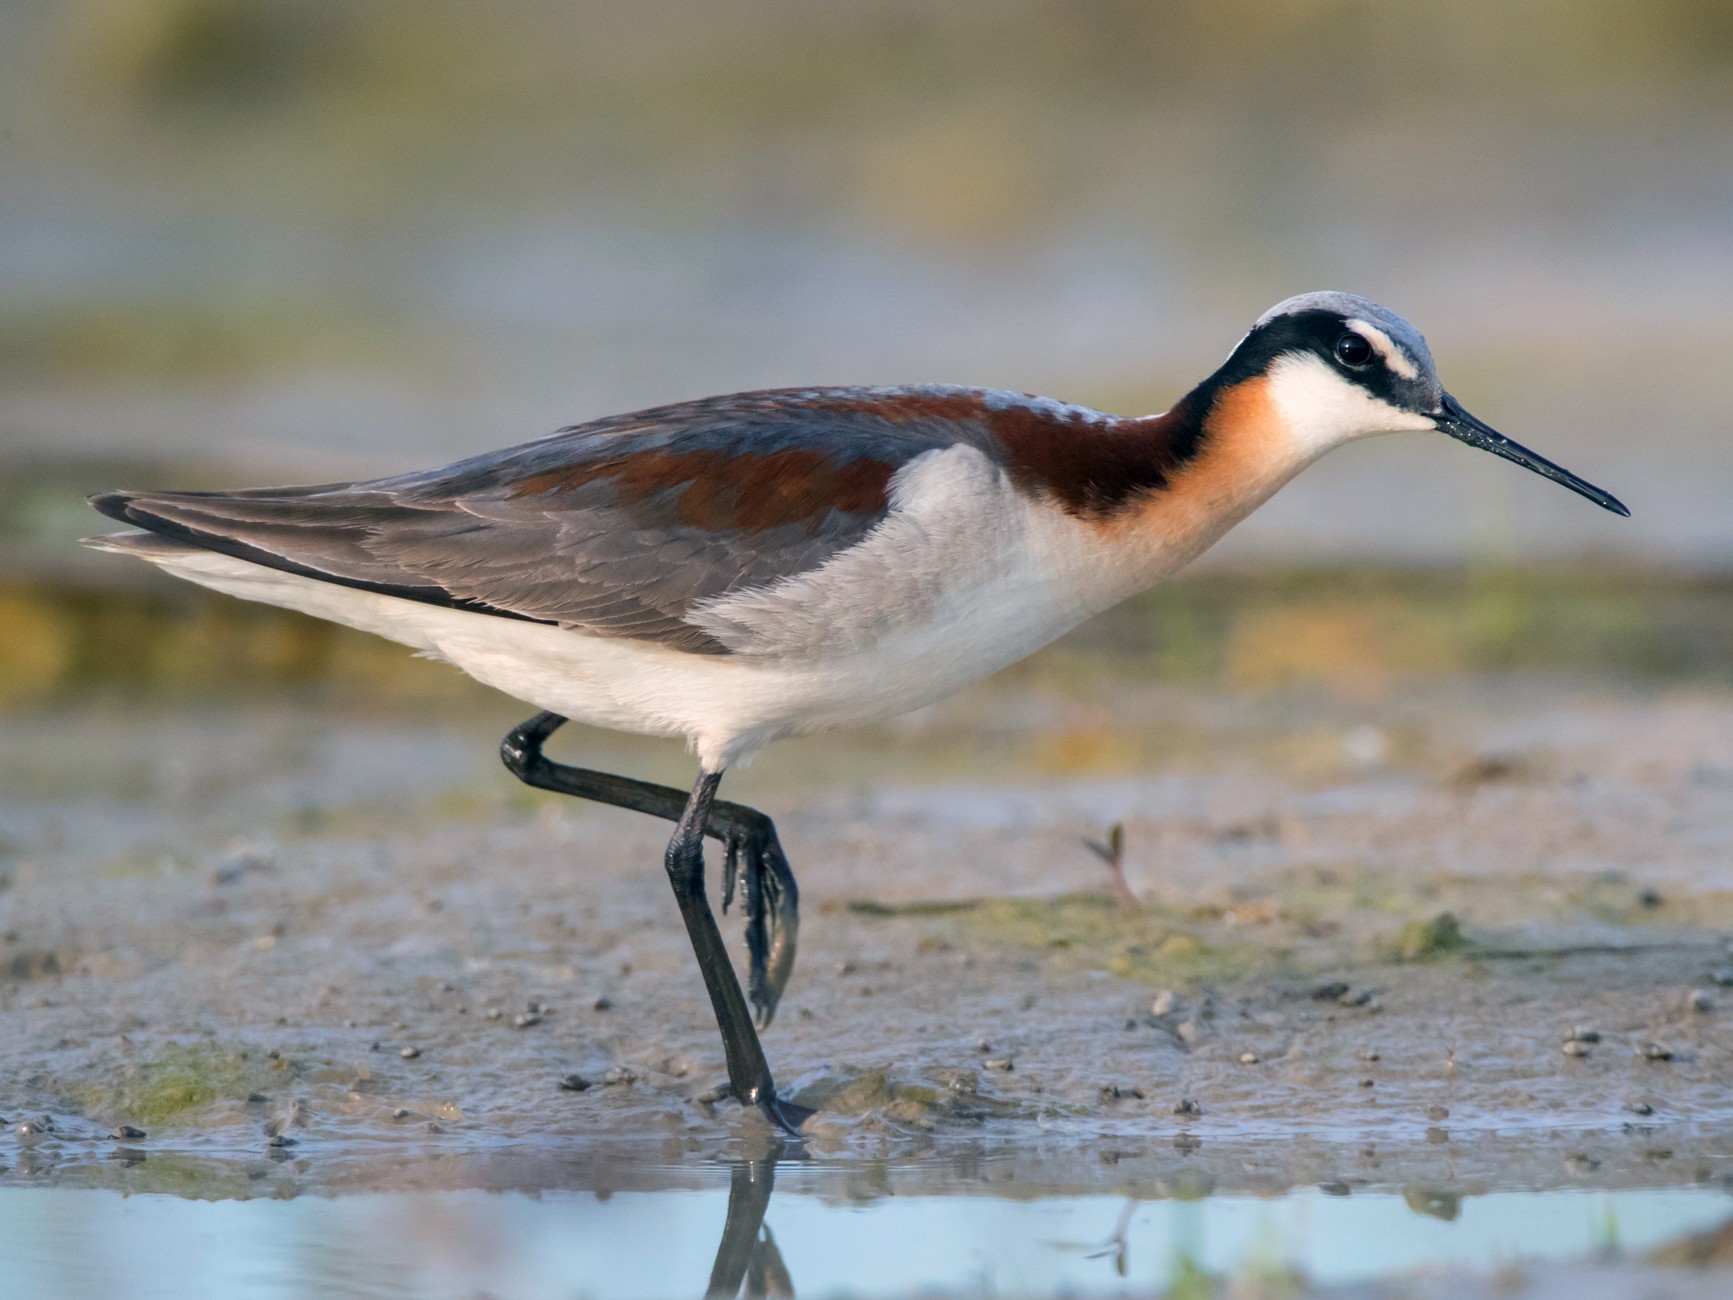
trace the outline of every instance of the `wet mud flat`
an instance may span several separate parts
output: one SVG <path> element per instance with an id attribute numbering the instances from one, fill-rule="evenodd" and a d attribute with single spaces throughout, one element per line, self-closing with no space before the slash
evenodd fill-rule
<path id="1" fill-rule="evenodd" d="M 48 709 L 12 716 L 0 741 L 0 1116 L 0 1187 L 249 1200 L 319 1195 L 709 1196 L 717 1235 L 730 1169 L 776 1169 L 779 1205 L 1090 1201 L 1110 1238 L 1117 1204 L 1333 1204 L 1454 1225 L 1503 1194 L 1708 1197 L 1618 1258 L 1599 1247 L 1522 1281 L 1536 1294 L 1565 1277 L 1628 1278 L 1668 1245 L 1711 1261 L 1725 1248 L 1689 1245 L 1733 1210 L 1733 1009 L 1733 693 L 1713 684 L 1626 684 L 1509 674 L 1442 678 L 1378 697 L 1297 688 L 1245 694 L 1120 682 L 1105 699 L 1027 690 L 969 695 L 883 732 L 793 744 L 737 778 L 730 793 L 775 813 L 804 892 L 799 965 L 766 1045 L 784 1090 L 820 1112 L 794 1151 L 731 1103 L 702 1100 L 723 1077 L 720 1047 L 660 869 L 661 825 L 517 789 L 492 756 L 510 708 L 442 721 L 281 707 Z M 558 757 L 681 781 L 685 760 L 671 749 L 581 732 L 560 737 Z M 1466 1260 L 1480 1286 L 1548 1238 L 1544 1225 L 1501 1257 Z M 1092 850 L 1122 824 L 1127 901 Z M 1373 1286 L 1300 1259 L 1285 1275 L 1330 1288 Z M 1248 1277 L 1252 1264 L 1211 1258 L 1199 1277 Z"/>

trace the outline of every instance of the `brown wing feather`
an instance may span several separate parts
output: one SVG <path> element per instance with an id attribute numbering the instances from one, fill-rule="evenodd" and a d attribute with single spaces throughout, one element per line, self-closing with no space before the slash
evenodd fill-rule
<path id="1" fill-rule="evenodd" d="M 725 653 L 727 648 L 683 617 L 695 602 L 807 571 L 864 537 L 888 510 L 890 479 L 904 463 L 968 434 L 947 421 L 892 422 L 835 391 L 736 395 L 605 420 L 430 472 L 358 483 L 212 493 L 110 493 L 91 499 L 96 508 L 116 519 L 213 550 L 336 583 L 466 609 L 561 624 L 596 634 L 647 639 L 691 652 Z"/>

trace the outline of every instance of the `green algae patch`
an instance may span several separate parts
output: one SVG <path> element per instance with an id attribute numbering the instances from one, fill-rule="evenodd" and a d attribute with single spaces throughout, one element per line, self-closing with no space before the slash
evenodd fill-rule
<path id="1" fill-rule="evenodd" d="M 1405 923 L 1391 944 L 1387 954 L 1391 960 L 1402 962 L 1415 962 L 1431 960 L 1461 952 L 1468 945 L 1460 923 L 1453 913 L 1443 912 L 1428 919 L 1415 919 Z"/>
<path id="2" fill-rule="evenodd" d="M 921 924 L 932 932 L 921 942 L 967 950 L 1037 954 L 1057 967 L 1105 971 L 1132 982 L 1188 992 L 1241 981 L 1341 969 L 1476 960 L 1543 959 L 1642 951 L 1661 945 L 1698 942 L 1733 926 L 1733 891 L 1709 891 L 1671 898 L 1618 874 L 1574 884 L 1531 876 L 1493 877 L 1437 875 L 1415 883 L 1386 872 L 1344 864 L 1305 872 L 1297 886 L 1227 891 L 1196 901 L 1146 900 L 1130 904 L 1103 893 L 1076 893 L 1047 898 L 981 897 L 889 903 L 857 899 L 838 906 L 858 917 Z M 1630 937 L 1609 936 L 1610 923 Z"/>
<path id="3" fill-rule="evenodd" d="M 82 1099 L 86 1111 L 149 1128 L 172 1123 L 219 1101 L 242 1101 L 266 1083 L 266 1069 L 248 1053 L 214 1046 L 174 1044 L 163 1048 L 147 1059 L 129 1064 L 112 1086 L 87 1089 Z"/>
<path id="4" fill-rule="evenodd" d="M 802 1104 L 840 1115 L 860 1115 L 872 1112 L 884 1113 L 891 1118 L 913 1120 L 929 1117 L 944 1099 L 944 1093 L 938 1088 L 893 1080 L 885 1069 L 873 1069 L 854 1074 L 841 1075 L 806 1085 L 796 1095 Z"/>
<path id="5" fill-rule="evenodd" d="M 918 900 L 899 903 L 886 903 L 868 899 L 854 899 L 846 902 L 845 909 L 854 914 L 874 917 L 929 916 L 953 915 L 974 910 L 982 905 L 982 899 Z"/>
<path id="6" fill-rule="evenodd" d="M 1079 893 L 1044 899 L 1001 898 L 981 900 L 959 919 L 964 934 L 997 945 L 1047 950 L 1057 959 L 1089 969 L 1101 969 L 1139 983 L 1187 989 L 1269 973 L 1287 966 L 1290 955 L 1284 944 L 1256 942 L 1233 932 L 1227 925 L 1195 922 L 1189 915 L 1157 904 L 1128 906 L 1105 894 Z"/>
<path id="7" fill-rule="evenodd" d="M 1027 1117 L 1031 1112 L 1027 1104 L 981 1094 L 981 1078 L 974 1069 L 960 1068 L 937 1071 L 930 1080 L 897 1079 L 885 1067 L 843 1072 L 804 1082 L 794 1093 L 792 1099 L 819 1112 L 817 1134 L 833 1122 L 861 1121 L 905 1131 L 932 1131 L 949 1125 L 978 1123 L 984 1120 Z"/>

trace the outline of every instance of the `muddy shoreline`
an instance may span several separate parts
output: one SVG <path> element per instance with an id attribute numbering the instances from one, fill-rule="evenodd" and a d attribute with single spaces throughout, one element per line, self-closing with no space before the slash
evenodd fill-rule
<path id="1" fill-rule="evenodd" d="M 1164 771 L 1044 775 L 1001 757 L 998 774 L 906 786 L 863 771 L 854 783 L 791 789 L 778 769 L 749 771 L 739 785 L 777 812 L 804 891 L 801 962 L 767 1046 L 786 1090 L 823 1109 L 806 1143 L 811 1159 L 1006 1169 L 1018 1187 L 1106 1187 L 1171 1183 L 1265 1192 L 1303 1184 L 1457 1188 L 1706 1184 L 1733 1174 L 1732 994 L 1725 802 L 1733 780 L 1733 699 L 1706 688 L 1615 693 L 1526 680 L 1485 693 L 1449 682 L 1402 703 L 1407 740 L 1372 754 L 1357 703 L 1327 729 L 1328 703 L 1276 699 L 1256 718 L 1231 698 L 1191 700 L 1192 757 Z M 228 1162 L 325 1190 L 572 1180 L 579 1168 L 705 1164 L 760 1155 L 770 1140 L 754 1118 L 692 1100 L 721 1077 L 720 1052 L 659 873 L 660 827 L 623 814 L 526 796 L 492 768 L 488 722 L 396 723 L 261 708 L 216 715 L 140 710 L 84 766 L 84 787 L 8 806 L 0 996 L 0 1180 L 236 1188 Z M 73 767 L 107 717 L 41 713 L 10 726 L 0 766 L 44 775 Z M 1101 864 L 1082 846 L 1109 818 L 1124 822 L 1135 909 L 1112 901 Z M 1131 695 L 1104 734 L 1139 728 L 1160 701 Z M 633 760 L 593 733 L 567 746 L 582 761 Z M 965 727 L 983 704 L 967 699 L 921 726 Z M 148 1132 L 122 1158 L 107 1132 L 125 1123 Z M 54 1132 L 19 1135 L 18 1124 L 47 1117 Z"/>

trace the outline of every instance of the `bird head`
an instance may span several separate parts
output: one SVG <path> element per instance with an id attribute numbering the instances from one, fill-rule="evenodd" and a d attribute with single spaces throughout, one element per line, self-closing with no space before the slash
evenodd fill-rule
<path id="1" fill-rule="evenodd" d="M 1508 438 L 1473 416 L 1443 388 L 1428 346 L 1419 331 L 1401 317 L 1368 299 L 1340 292 L 1313 292 L 1290 298 L 1267 311 L 1235 349 L 1215 378 L 1219 390 L 1253 379 L 1264 379 L 1269 397 L 1302 452 L 1314 455 L 1346 441 L 1389 432 L 1439 432 L 1510 461 L 1564 486 L 1615 513 L 1628 516 L 1629 510 L 1613 496 Z"/>

